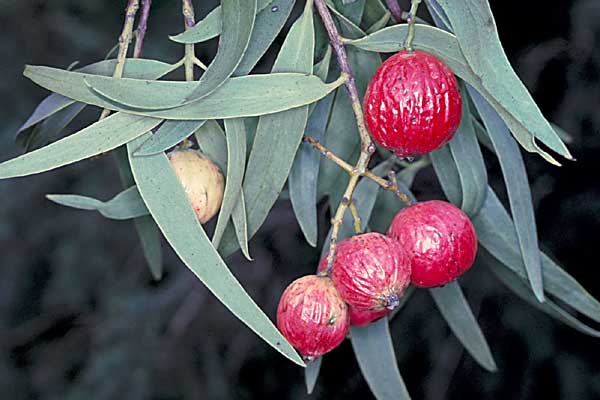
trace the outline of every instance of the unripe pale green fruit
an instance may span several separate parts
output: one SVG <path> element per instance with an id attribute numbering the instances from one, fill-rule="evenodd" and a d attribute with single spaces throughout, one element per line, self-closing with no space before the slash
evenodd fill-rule
<path id="1" fill-rule="evenodd" d="M 168 154 L 171 164 L 184 189 L 193 208 L 201 224 L 203 224 L 216 215 L 222 204 L 224 193 L 224 178 L 218 166 L 200 152 L 192 149 L 179 150 L 172 151 Z"/>

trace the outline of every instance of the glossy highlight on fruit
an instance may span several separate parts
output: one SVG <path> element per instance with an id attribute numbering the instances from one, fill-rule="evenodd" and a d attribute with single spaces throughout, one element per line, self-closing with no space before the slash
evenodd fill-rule
<path id="1" fill-rule="evenodd" d="M 183 187 L 194 210 L 201 224 L 206 222 L 216 215 L 221 206 L 223 200 L 225 183 L 223 175 L 217 165 L 197 150 L 187 149 L 177 149 L 169 153 L 168 156 L 172 166 Z"/>
<path id="2" fill-rule="evenodd" d="M 365 121 L 373 139 L 383 147 L 402 157 L 409 157 L 427 153 L 439 148 L 451 140 L 460 123 L 461 117 L 461 97 L 456 78 L 451 70 L 436 57 L 421 51 L 402 51 L 387 59 L 379 68 L 371 80 L 364 98 Z"/>
<path id="3" fill-rule="evenodd" d="M 277 326 L 283 335 L 300 353 L 305 359 L 309 360 L 322 355 L 332 350 L 342 342 L 348 333 L 350 322 L 348 307 L 339 294 L 330 278 L 313 275 L 307 275 L 294 281 L 286 288 L 281 297 L 277 311 Z"/>
<path id="4" fill-rule="evenodd" d="M 399 305 L 399 301 L 410 282 L 410 262 L 404 249 L 393 240 L 379 233 L 373 232 L 354 236 L 338 243 L 335 260 L 331 272 L 331 277 L 340 294 L 349 306 L 357 311 L 381 312 L 385 310 L 393 310 Z M 325 271 L 327 263 L 326 257 L 320 262 L 319 271 Z"/>
<path id="5" fill-rule="evenodd" d="M 398 241 L 406 250 L 409 256 L 412 270 L 411 279 L 416 286 L 425 287 L 434 287 L 444 285 L 456 279 L 466 272 L 473 264 L 477 250 L 477 237 L 473 226 L 469 218 L 462 210 L 447 202 L 434 200 L 419 203 L 403 209 L 396 215 L 388 231 L 388 235 Z"/>

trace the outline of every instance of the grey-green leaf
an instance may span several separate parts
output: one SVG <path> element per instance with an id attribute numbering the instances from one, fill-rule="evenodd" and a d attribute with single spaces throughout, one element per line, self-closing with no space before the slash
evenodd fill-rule
<path id="1" fill-rule="evenodd" d="M 0 179 L 30 175 L 47 171 L 85 159 L 114 149 L 142 135 L 157 126 L 162 120 L 151 118 L 118 113 L 91 125 L 74 134 L 34 151 L 4 162 L 0 164 Z"/>
<path id="2" fill-rule="evenodd" d="M 441 148 L 430 153 L 430 158 L 439 182 L 448 200 L 460 208 L 463 199 L 462 184 L 456 165 L 456 163 L 448 145 Z"/>
<path id="3" fill-rule="evenodd" d="M 211 39 L 220 35 L 222 31 L 222 25 L 223 15 L 221 6 L 218 6 L 212 11 L 202 20 L 197 23 L 194 27 L 180 34 L 170 37 L 170 39 L 176 42 L 186 44 L 199 43 Z M 275 0 L 257 0 L 256 13 L 260 12 L 273 2 Z"/>
<path id="4" fill-rule="evenodd" d="M 86 81 L 100 92 L 111 91 L 115 94 L 126 93 L 140 101 L 145 100 L 156 105 L 172 104 L 184 98 L 191 93 L 197 83 L 176 81 L 153 81 L 134 79 L 116 79 L 72 72 L 46 67 L 36 67 L 30 66 L 26 68 L 25 75 L 41 86 L 79 101 L 114 110 L 166 119 L 189 120 L 220 119 L 264 115 L 300 107 L 317 101 L 344 83 L 341 78 L 327 85 L 317 77 L 303 73 L 279 73 L 231 78 L 212 94 L 197 102 L 173 109 L 152 111 L 128 110 L 103 97 L 99 97 L 86 86 Z"/>
<path id="5" fill-rule="evenodd" d="M 102 215 L 107 218 L 119 220 L 135 218 L 147 215 L 148 211 L 143 201 L 140 196 L 136 186 L 132 186 L 117 195 L 108 201 L 104 202 L 93 198 L 77 195 L 66 195 L 50 194 L 45 197 L 58 204 L 69 207 L 85 210 L 93 210 L 97 211 Z"/>
<path id="6" fill-rule="evenodd" d="M 275 349 L 300 366 L 304 366 L 303 361 L 264 313 L 249 296 L 227 267 L 209 240 L 204 230 L 198 221 L 184 191 L 171 166 L 166 155 L 162 154 L 146 157 L 133 157 L 132 153 L 145 138 L 143 137 L 128 144 L 132 171 L 142 197 L 151 214 L 167 240 L 184 263 L 232 313 Z"/>
<path id="7" fill-rule="evenodd" d="M 203 120 L 193 120 L 185 121 L 170 120 L 164 122 L 154 134 L 135 152 L 135 156 L 148 156 L 163 152 L 176 145 L 190 136 L 206 122 Z"/>
<path id="8" fill-rule="evenodd" d="M 521 252 L 531 286 L 539 302 L 544 300 L 540 255 L 535 218 L 530 189 L 526 171 L 519 147 L 511 136 L 505 124 L 492 107 L 476 91 L 470 90 L 471 97 L 482 119 L 500 162 L 507 190 L 512 213 Z"/>
<path id="9" fill-rule="evenodd" d="M 438 308 L 453 332 L 467 350 L 481 366 L 491 372 L 495 372 L 497 368 L 487 342 L 458 283 L 453 282 L 441 287 L 429 290 Z"/>
<path id="10" fill-rule="evenodd" d="M 356 25 L 359 25 L 361 21 L 364 12 L 366 0 L 355 0 L 350 4 L 346 4 L 346 0 L 333 0 L 332 2 L 336 9 Z"/>
<path id="11" fill-rule="evenodd" d="M 410 397 L 399 371 L 390 332 L 387 318 L 383 318 L 365 327 L 351 327 L 350 331 L 352 344 L 360 369 L 368 384 L 373 394 L 377 400 L 408 400 Z"/>
<path id="12" fill-rule="evenodd" d="M 322 361 L 322 357 L 319 357 L 307 364 L 305 371 L 305 383 L 308 395 L 312 394 L 318 378 L 321 366 Z"/>

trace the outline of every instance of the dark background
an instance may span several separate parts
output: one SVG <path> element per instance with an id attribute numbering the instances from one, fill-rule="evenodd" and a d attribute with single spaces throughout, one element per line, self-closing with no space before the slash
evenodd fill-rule
<path id="1" fill-rule="evenodd" d="M 117 174 L 110 155 L 37 176 L 0 182 L 0 392 L 5 399 L 198 399 L 306 398 L 302 371 L 272 350 L 231 315 L 167 249 L 165 279 L 157 284 L 150 280 L 132 224 L 102 219 L 98 214 L 62 208 L 44 200 L 45 193 L 81 193 L 106 199 L 120 190 Z M 570 147 L 578 161 L 557 169 L 533 155 L 526 155 L 538 221 L 541 244 L 596 297 L 600 297 L 597 250 L 600 233 L 600 187 L 597 182 L 600 160 L 600 0 L 491 1 L 507 55 L 547 116 L 571 134 Z M 419 291 L 391 326 L 401 370 L 414 399 L 472 398 L 509 399 L 600 399 L 600 342 L 567 328 L 514 297 L 480 265 L 462 279 L 467 296 L 488 339 L 500 371 L 495 374 L 486 373 L 463 350 L 437 312 L 427 292 Z M 20 153 L 13 140 L 17 128 L 46 93 L 21 76 L 24 63 L 67 67 L 74 59 L 86 64 L 102 59 L 120 32 L 124 1 L 34 0 L 0 0 L 0 25 L 4 33 L 0 39 L 0 159 L 5 160 Z M 319 254 L 304 242 L 287 201 L 280 201 L 252 245 L 253 264 L 235 255 L 227 262 L 252 296 L 273 318 L 280 293 L 292 279 L 313 271 Z M 326 357 L 313 399 L 372 398 L 358 369 L 348 342 Z M 175 62 L 182 50 L 165 37 L 180 31 L 179 2 L 155 0 L 144 56 Z M 436 185 L 432 171 L 421 172 L 415 186 L 417 195 L 433 195 L 422 190 Z M 501 189 L 501 177 L 495 160 L 487 154 L 494 187 Z M 199 17 L 214 6 L 215 1 L 195 1 Z M 204 61 L 215 49 L 215 41 L 197 51 Z M 98 117 L 95 109 L 82 119 Z"/>

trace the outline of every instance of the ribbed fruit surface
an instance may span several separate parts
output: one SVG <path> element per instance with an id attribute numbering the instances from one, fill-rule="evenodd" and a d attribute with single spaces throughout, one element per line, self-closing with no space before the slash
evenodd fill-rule
<path id="1" fill-rule="evenodd" d="M 338 243 L 335 260 L 331 273 L 331 277 L 340 294 L 349 306 L 357 311 L 363 311 L 380 312 L 384 310 L 392 310 L 398 306 L 399 301 L 410 282 L 410 262 L 403 248 L 393 240 L 379 233 L 372 232 L 354 236 Z M 323 271 L 326 267 L 327 263 L 326 257 L 320 262 L 319 271 Z"/>
<path id="2" fill-rule="evenodd" d="M 447 202 L 434 200 L 419 203 L 403 209 L 396 215 L 388 231 L 388 235 L 398 241 L 400 245 L 404 247 L 409 256 L 412 270 L 411 275 L 412 284 L 422 287 L 434 287 L 444 285 L 456 279 L 467 271 L 472 265 L 475 259 L 477 248 L 477 237 L 473 226 L 469 218 L 462 210 Z"/>
<path id="3" fill-rule="evenodd" d="M 347 306 L 340 296 L 330 278 L 313 275 L 307 275 L 294 281 L 286 288 L 281 297 L 277 311 L 277 326 L 284 336 L 306 359 L 311 359 L 322 355 L 332 350 L 342 342 L 348 333 L 350 318 Z"/>
<path id="4" fill-rule="evenodd" d="M 365 122 L 374 140 L 383 147 L 402 157 L 414 156 L 430 152 L 442 146 L 451 140 L 460 123 L 461 115 L 461 97 L 456 78 L 451 70 L 436 57 L 421 51 L 402 51 L 387 59 L 379 68 L 371 80 L 364 98 Z"/>

